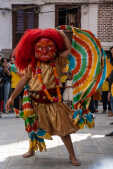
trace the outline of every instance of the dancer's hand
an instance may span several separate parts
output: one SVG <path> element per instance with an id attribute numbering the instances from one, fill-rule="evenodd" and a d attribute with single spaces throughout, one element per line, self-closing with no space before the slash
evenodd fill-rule
<path id="1" fill-rule="evenodd" d="M 12 107 L 14 103 L 14 99 L 11 97 L 10 97 L 7 102 L 6 105 L 6 111 L 9 112 L 7 111 L 11 110 L 11 105 Z"/>
<path id="2" fill-rule="evenodd" d="M 61 30 L 57 30 L 62 37 L 65 38 L 66 36 L 66 34 Z"/>

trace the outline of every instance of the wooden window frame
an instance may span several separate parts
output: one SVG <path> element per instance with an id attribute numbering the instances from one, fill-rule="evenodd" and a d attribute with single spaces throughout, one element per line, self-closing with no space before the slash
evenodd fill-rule
<path id="1" fill-rule="evenodd" d="M 15 4 L 13 5 L 12 6 L 12 10 L 13 8 L 12 13 L 12 26 L 13 24 L 12 29 L 12 46 L 13 50 L 17 41 L 16 40 L 16 13 L 15 9 L 18 9 L 16 10 L 21 9 L 23 8 L 24 11 L 25 6 L 27 8 L 28 6 L 28 10 L 30 6 L 38 8 L 38 6 L 33 4 Z M 38 28 L 39 24 L 39 17 L 38 12 L 35 16 L 34 21 L 34 28 Z M 25 18 L 25 16 L 23 17 Z M 25 19 L 23 20 L 25 21 Z"/>
<path id="2" fill-rule="evenodd" d="M 64 3 L 66 4 L 62 3 L 56 3 L 55 6 L 55 26 L 59 26 L 58 23 L 58 12 L 59 8 L 63 8 L 70 9 L 71 7 L 74 8 L 79 8 L 78 18 L 76 18 L 80 21 L 78 21 L 79 23 L 79 27 L 81 27 L 81 6 L 76 4 L 68 4 Z"/>

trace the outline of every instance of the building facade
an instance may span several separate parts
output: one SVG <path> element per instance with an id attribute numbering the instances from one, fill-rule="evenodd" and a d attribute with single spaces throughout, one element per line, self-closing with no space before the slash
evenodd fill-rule
<path id="1" fill-rule="evenodd" d="M 5 51 L 12 50 L 16 45 L 23 34 L 25 30 L 35 28 L 46 28 L 50 27 L 53 28 L 59 25 L 65 25 L 71 24 L 75 26 L 80 28 L 89 30 L 91 31 L 101 40 L 103 48 L 106 50 L 109 50 L 109 47 L 113 46 L 113 0 L 3 0 L 5 1 L 0 0 L 0 51 Z"/>

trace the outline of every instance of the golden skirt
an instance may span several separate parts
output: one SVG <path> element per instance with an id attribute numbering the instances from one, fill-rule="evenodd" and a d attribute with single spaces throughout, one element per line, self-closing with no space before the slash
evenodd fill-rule
<path id="1" fill-rule="evenodd" d="M 65 136 L 72 133 L 76 132 L 78 129 L 78 127 L 73 124 L 72 115 L 73 117 L 73 112 L 66 104 L 62 103 L 47 103 L 49 104 L 42 103 L 38 103 L 34 101 L 32 102 L 34 111 L 37 115 L 38 117 L 38 126 L 39 128 L 44 130 L 50 134 L 53 135 Z"/>

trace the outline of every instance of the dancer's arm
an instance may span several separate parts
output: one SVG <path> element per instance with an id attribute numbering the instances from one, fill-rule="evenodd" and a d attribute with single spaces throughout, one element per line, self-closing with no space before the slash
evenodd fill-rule
<path id="1" fill-rule="evenodd" d="M 22 77 L 22 78 L 17 85 L 15 89 L 8 100 L 6 104 L 6 109 L 7 111 L 10 110 L 10 106 L 14 104 L 14 100 L 21 92 L 26 84 L 29 80 L 30 79 L 26 76 Z"/>
<path id="2" fill-rule="evenodd" d="M 71 43 L 67 36 L 66 35 L 63 31 L 57 31 L 60 33 L 64 40 L 66 48 L 66 50 L 61 53 L 60 52 L 60 56 L 65 57 L 69 55 L 71 50 Z"/>

